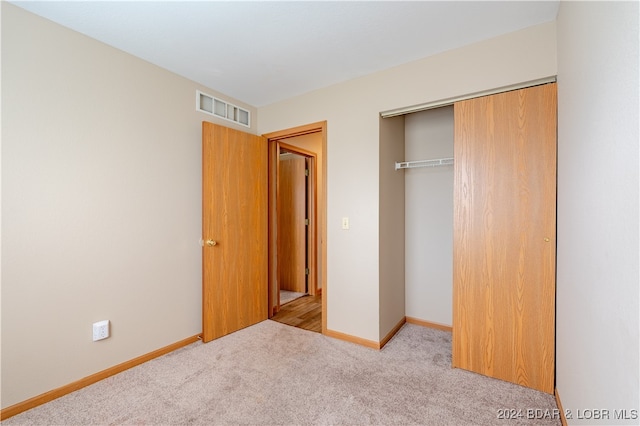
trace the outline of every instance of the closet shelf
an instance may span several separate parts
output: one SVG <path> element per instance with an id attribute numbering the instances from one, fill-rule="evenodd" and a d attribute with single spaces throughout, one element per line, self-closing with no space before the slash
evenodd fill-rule
<path id="1" fill-rule="evenodd" d="M 395 162 L 395 170 L 412 168 L 425 167 L 433 167 L 449 165 L 453 165 L 455 159 L 451 158 L 440 158 L 442 159 L 421 160 L 401 162 Z"/>

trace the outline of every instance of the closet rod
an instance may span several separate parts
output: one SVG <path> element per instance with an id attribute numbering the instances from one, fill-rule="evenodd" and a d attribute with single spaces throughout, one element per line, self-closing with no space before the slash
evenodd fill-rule
<path id="1" fill-rule="evenodd" d="M 411 168 L 426 167 L 434 167 L 448 165 L 453 165 L 454 159 L 452 158 L 444 158 L 440 159 L 422 160 L 400 162 L 395 162 L 395 170 Z"/>

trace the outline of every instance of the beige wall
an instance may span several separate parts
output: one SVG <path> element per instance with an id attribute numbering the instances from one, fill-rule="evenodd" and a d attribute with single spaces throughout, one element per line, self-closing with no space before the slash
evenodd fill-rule
<path id="1" fill-rule="evenodd" d="M 408 169 L 404 171 L 406 200 L 406 262 L 406 315 L 418 319 L 448 326 L 452 325 L 453 242 L 453 166 L 440 166 L 442 167 Z M 453 106 L 449 106 L 410 114 L 405 117 L 405 148 L 406 160 L 416 160 L 446 158 L 453 158 L 454 127 Z"/>
<path id="2" fill-rule="evenodd" d="M 564 408 L 574 414 L 569 424 L 638 424 L 638 418 L 623 421 L 614 419 L 614 410 L 639 410 L 639 281 L 639 127 L 639 2 L 561 2 L 558 18 L 558 201 L 556 385 Z M 611 417 L 598 420 L 579 420 L 577 411 L 594 409 L 609 410 Z"/>
<path id="3" fill-rule="evenodd" d="M 380 170 L 379 251 L 379 335 L 377 341 L 381 341 L 405 316 L 405 193 L 404 189 L 405 181 L 403 172 L 395 170 L 395 161 L 403 161 L 405 154 L 405 120 L 403 116 L 384 119 L 380 118 L 380 145 L 379 166 Z"/>
<path id="4" fill-rule="evenodd" d="M 2 346 L 1 359 L 3 408 L 201 332 L 201 121 L 213 118 L 195 111 L 195 89 L 226 97 L 124 53 L 2 2 Z M 112 338 L 92 343 L 91 323 L 105 319 L 112 320 Z M 249 109 L 255 118 L 256 110 L 233 99 L 228 100 Z"/>
<path id="5" fill-rule="evenodd" d="M 328 215 L 328 227 L 327 325 L 329 329 L 375 341 L 379 340 L 380 324 L 379 288 L 381 279 L 379 259 L 380 193 L 379 112 L 556 75 L 556 45 L 555 22 L 530 28 L 447 52 L 270 105 L 259 109 L 258 133 L 265 133 L 327 119 Z M 351 229 L 347 233 L 341 230 L 341 218 L 346 216 L 351 218 Z"/>

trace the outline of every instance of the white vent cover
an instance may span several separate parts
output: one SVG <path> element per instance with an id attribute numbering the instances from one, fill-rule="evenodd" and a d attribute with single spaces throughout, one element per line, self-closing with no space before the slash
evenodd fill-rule
<path id="1" fill-rule="evenodd" d="M 196 93 L 196 110 L 202 112 L 230 121 L 234 122 L 247 127 L 250 127 L 250 112 L 244 109 L 197 90 Z"/>

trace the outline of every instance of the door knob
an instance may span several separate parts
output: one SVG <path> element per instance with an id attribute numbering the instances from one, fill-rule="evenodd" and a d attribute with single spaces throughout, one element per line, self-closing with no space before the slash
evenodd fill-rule
<path id="1" fill-rule="evenodd" d="M 206 244 L 211 247 L 217 245 L 217 241 L 213 240 L 206 240 Z"/>

